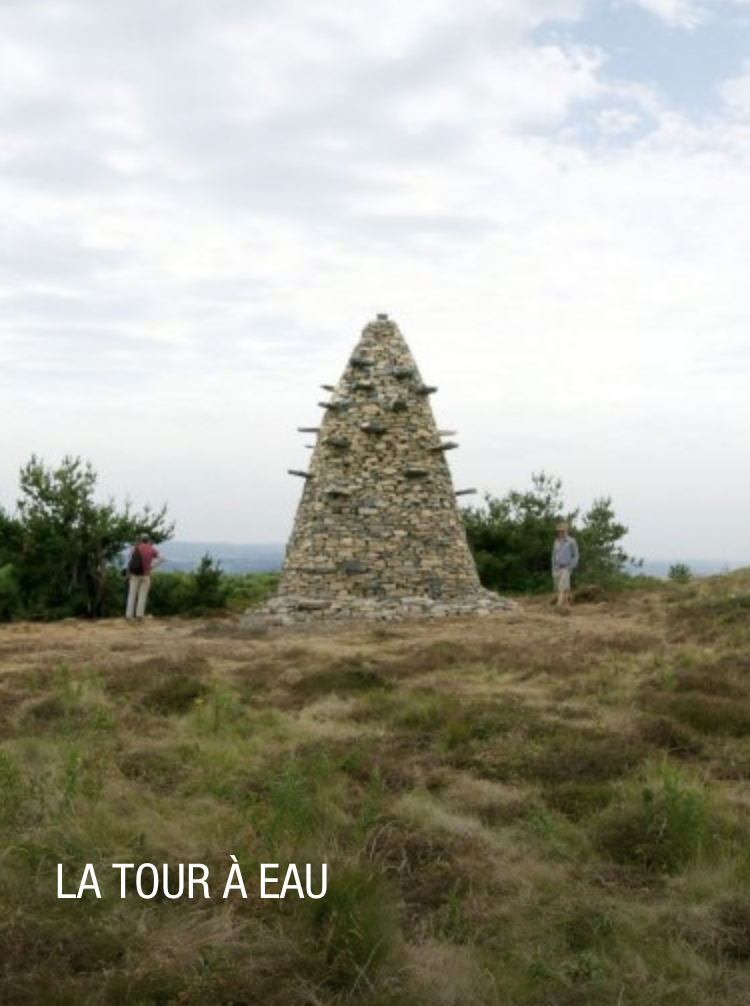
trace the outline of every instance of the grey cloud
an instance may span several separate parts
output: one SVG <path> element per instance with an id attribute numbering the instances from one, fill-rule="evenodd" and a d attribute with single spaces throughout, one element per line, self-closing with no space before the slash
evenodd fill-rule
<path id="1" fill-rule="evenodd" d="M 431 254 L 438 255 L 440 247 L 450 244 L 454 255 L 457 245 L 483 239 L 495 231 L 496 225 L 490 217 L 466 216 L 431 213 L 427 215 L 386 213 L 379 212 L 371 215 L 357 215 L 349 217 L 349 225 L 362 236 L 362 242 L 365 247 L 393 248 L 395 244 L 402 250 L 410 250 L 417 254 L 427 241 L 431 247 Z"/>
<path id="2" fill-rule="evenodd" d="M 750 370 L 750 345 L 737 341 L 721 346 L 717 338 L 709 351 L 702 354 L 700 360 L 701 368 L 713 375 L 745 380 Z"/>
<path id="3" fill-rule="evenodd" d="M 25 280 L 37 283 L 45 283 L 60 281 L 67 283 L 77 278 L 88 280 L 94 273 L 123 266 L 126 262 L 126 253 L 84 246 L 75 232 L 56 227 L 45 231 L 33 226 L 24 227 L 20 223 L 13 226 L 6 222 L 0 248 L 0 282 L 8 283 L 9 289 L 17 289 L 17 284 Z"/>
<path id="4" fill-rule="evenodd" d="M 63 324 L 45 327 L 38 324 L 23 332 L 22 345 L 14 355 L 12 363 L 4 368 L 1 379 L 6 388 L 24 397 L 29 388 L 40 392 L 43 388 L 54 398 L 62 388 L 72 389 L 75 396 L 87 395 L 90 400 L 97 400 L 103 391 L 110 391 L 121 386 L 125 377 L 133 369 L 126 361 L 136 354 L 142 354 L 145 360 L 153 356 L 153 347 L 144 339 L 132 338 L 124 339 L 121 330 L 103 328 L 93 329 Z"/>
<path id="5" fill-rule="evenodd" d="M 50 196 L 54 195 L 62 197 L 112 190 L 115 180 L 114 173 L 105 167 L 95 152 L 85 149 L 74 149 L 60 144 L 47 142 L 40 145 L 33 154 L 24 153 L 8 161 L 3 172 L 6 179 L 18 183 L 20 188 L 32 193 L 43 191 Z"/>
<path id="6" fill-rule="evenodd" d="M 29 181 L 51 193 L 138 194 L 141 184 L 173 202 L 203 200 L 232 207 L 232 212 L 280 215 L 321 225 L 349 225 L 345 207 L 353 199 L 360 203 L 377 194 L 377 182 L 361 166 L 400 168 L 443 162 L 460 150 L 467 139 L 469 124 L 437 122 L 418 130 L 406 128 L 394 114 L 399 102 L 415 88 L 460 83 L 463 70 L 480 51 L 502 51 L 504 23 L 497 15 L 459 26 L 451 23 L 429 30 L 404 59 L 387 59 L 361 51 L 340 66 L 318 68 L 308 79 L 303 66 L 293 104 L 246 121 L 241 116 L 243 98 L 223 62 L 242 59 L 238 52 L 229 56 L 204 38 L 213 20 L 202 5 L 176 3 L 107 5 L 67 4 L 72 18 L 41 35 L 65 69 L 68 85 L 41 101 L 21 103 L 8 129 L 19 123 L 42 138 L 33 155 L 23 153 L 7 166 L 8 176 Z M 101 108 L 87 99 L 101 83 L 126 85 L 143 120 L 147 134 L 130 149 L 156 153 L 141 173 L 124 177 L 103 162 L 103 153 L 108 144 L 117 145 L 96 120 Z M 247 16 L 244 5 L 223 4 L 221 15 Z M 163 156 L 186 169 L 182 179 L 163 166 Z"/>
<path id="7" fill-rule="evenodd" d="M 248 275 L 236 274 L 194 279 L 190 285 L 190 292 L 195 301 L 204 305 L 209 311 L 215 303 L 224 306 L 240 304 L 246 305 L 267 295 L 271 290 L 271 284 Z"/>

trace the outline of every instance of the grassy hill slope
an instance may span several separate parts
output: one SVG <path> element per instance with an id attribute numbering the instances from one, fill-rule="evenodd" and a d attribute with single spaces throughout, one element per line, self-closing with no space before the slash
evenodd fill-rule
<path id="1" fill-rule="evenodd" d="M 0 627 L 0 1001 L 8 1005 L 318 1006 L 353 1002 L 369 1006 L 685 1006 L 741 1006 L 750 994 L 750 570 L 689 584 L 635 592 L 559 616 L 545 601 L 523 601 L 519 615 L 325 630 L 248 632 L 235 620 L 77 623 Z M 262 872 L 284 881 L 291 863 L 298 870 L 283 898 L 260 898 Z M 207 881 L 188 891 L 189 863 Z"/>

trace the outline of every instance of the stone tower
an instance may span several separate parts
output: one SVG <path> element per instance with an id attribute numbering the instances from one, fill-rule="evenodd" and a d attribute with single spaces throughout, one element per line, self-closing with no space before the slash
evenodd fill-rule
<path id="1" fill-rule="evenodd" d="M 383 314 L 366 326 L 337 386 L 325 386 L 331 397 L 320 405 L 324 412 L 320 426 L 299 431 L 317 435 L 308 470 L 291 472 L 304 478 L 304 489 L 286 551 L 278 598 L 296 599 L 309 610 L 352 601 L 424 601 L 443 606 L 485 598 L 467 542 L 445 453 L 458 445 L 449 440 L 450 432 L 436 429 L 429 398 L 436 389 L 425 385 L 409 349 L 396 324 Z"/>

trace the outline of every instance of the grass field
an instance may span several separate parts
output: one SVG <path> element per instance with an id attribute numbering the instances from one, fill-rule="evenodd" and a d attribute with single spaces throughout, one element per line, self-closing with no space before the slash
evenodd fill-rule
<path id="1" fill-rule="evenodd" d="M 239 620 L 19 624 L 0 627 L 0 1001 L 6 1006 L 250 1006 L 720 1006 L 746 1006 L 750 994 L 750 570 L 690 583 L 635 590 L 558 616 L 545 600 L 520 600 L 518 615 L 314 630 L 243 630 Z"/>

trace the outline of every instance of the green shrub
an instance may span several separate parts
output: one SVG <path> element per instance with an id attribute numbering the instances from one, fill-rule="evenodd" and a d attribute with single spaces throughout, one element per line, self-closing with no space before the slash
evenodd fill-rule
<path id="1" fill-rule="evenodd" d="M 0 567 L 0 621 L 9 621 L 21 613 L 21 595 L 14 568 L 10 563 Z"/>
<path id="2" fill-rule="evenodd" d="M 273 593 L 278 583 L 278 574 L 266 573 L 235 575 L 228 575 L 207 555 L 202 558 L 199 568 L 191 572 L 157 572 L 153 575 L 149 603 L 151 613 L 158 616 L 198 616 L 214 611 L 238 611 L 260 602 Z"/>
<path id="3" fill-rule="evenodd" d="M 148 607 L 151 614 L 162 617 L 182 615 L 188 613 L 192 605 L 192 594 L 190 578 L 191 574 L 182 572 L 158 572 L 152 575 L 148 603 Z"/>
<path id="4" fill-rule="evenodd" d="M 683 563 L 676 563 L 671 565 L 668 571 L 668 579 L 674 583 L 683 584 L 689 583 L 693 577 L 692 571 L 689 566 Z"/>
<path id="5" fill-rule="evenodd" d="M 227 600 L 227 606 L 234 611 L 241 611 L 248 607 L 261 603 L 276 592 L 281 574 L 277 572 L 257 572 L 259 573 L 227 575 L 225 579 L 228 591 Z"/>
<path id="6" fill-rule="evenodd" d="M 192 600 L 194 607 L 212 610 L 224 608 L 226 604 L 228 593 L 224 575 L 219 563 L 215 563 L 209 554 L 205 554 L 201 559 L 199 566 L 191 575 Z"/>
<path id="7" fill-rule="evenodd" d="M 251 815 L 255 829 L 273 855 L 277 855 L 280 849 L 292 849 L 315 835 L 319 829 L 325 816 L 325 808 L 319 792 L 321 779 L 328 774 L 328 766 L 324 755 L 319 752 L 310 760 L 291 758 L 283 763 L 273 775 L 267 779 L 252 800 Z"/>
<path id="8" fill-rule="evenodd" d="M 609 497 L 597 498 L 580 519 L 578 510 L 571 511 L 564 505 L 561 480 L 543 472 L 532 474 L 532 488 L 524 492 L 512 490 L 501 499 L 486 495 L 484 507 L 468 507 L 462 512 L 468 539 L 482 584 L 491 589 L 524 592 L 541 592 L 551 590 L 550 562 L 556 524 L 564 514 L 580 547 L 580 571 L 589 583 L 609 588 L 618 586 L 627 579 L 627 569 L 641 564 L 625 553 L 620 544 L 628 529 L 617 521 Z"/>
<path id="9" fill-rule="evenodd" d="M 700 792 L 682 787 L 676 773 L 665 769 L 657 786 L 644 787 L 637 800 L 614 806 L 602 816 L 593 829 L 594 844 L 601 852 L 617 863 L 641 868 L 647 872 L 672 874 L 680 871 L 703 852 L 709 837 L 709 818 L 705 798 Z"/>
<path id="10" fill-rule="evenodd" d="M 110 618 L 124 615 L 127 601 L 128 585 L 128 579 L 122 573 L 121 568 L 109 567 L 104 574 L 100 613 L 102 617 Z"/>
<path id="11" fill-rule="evenodd" d="M 119 510 L 112 499 L 102 504 L 96 498 L 98 476 L 91 465 L 78 457 L 66 456 L 57 466 L 49 467 L 33 454 L 30 460 L 20 473 L 20 494 L 14 515 L 6 514 L 0 506 L 0 555 L 12 554 L 25 617 L 48 619 L 64 617 L 96 617 L 103 614 L 108 595 L 109 571 L 128 544 L 140 534 L 148 533 L 152 541 L 159 542 L 170 538 L 174 527 L 167 519 L 165 507 L 156 512 L 149 507 L 136 514 L 129 503 Z"/>

